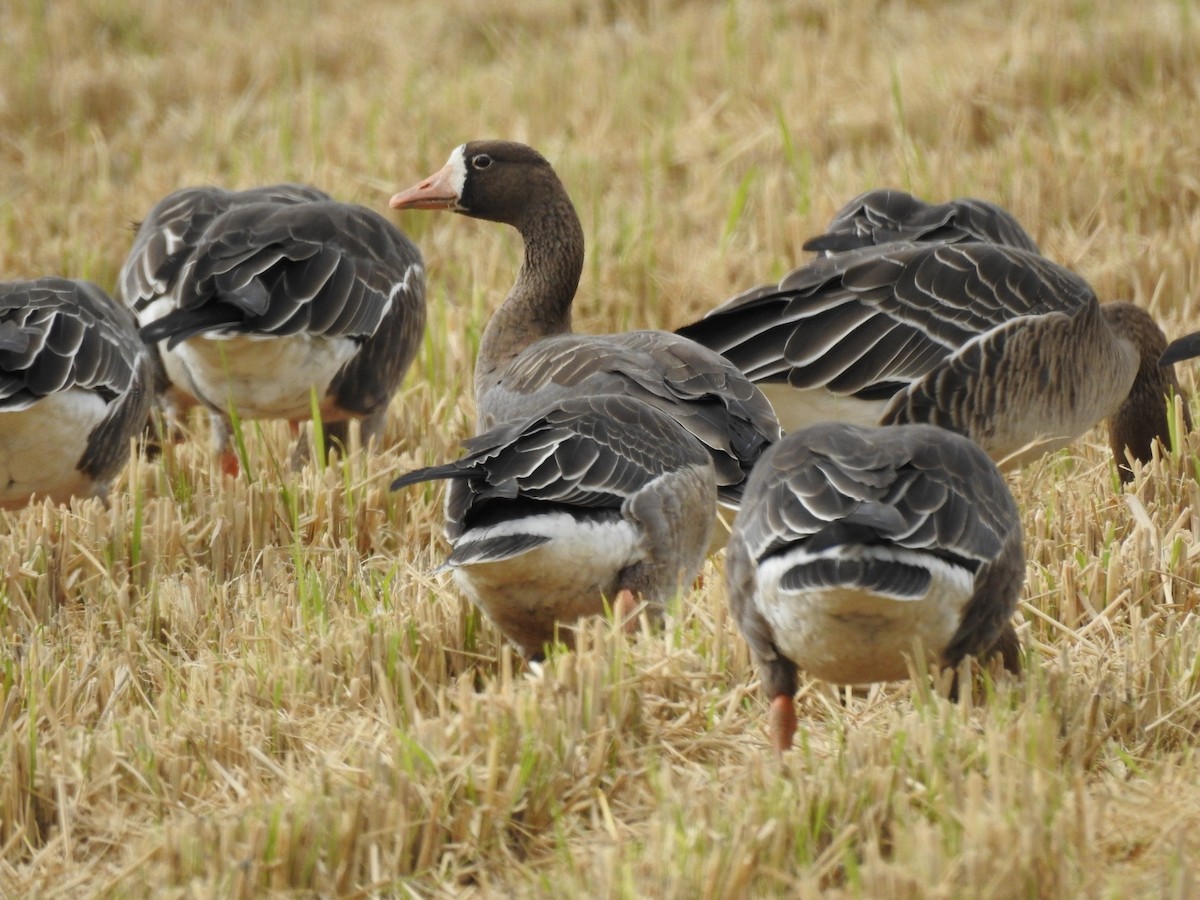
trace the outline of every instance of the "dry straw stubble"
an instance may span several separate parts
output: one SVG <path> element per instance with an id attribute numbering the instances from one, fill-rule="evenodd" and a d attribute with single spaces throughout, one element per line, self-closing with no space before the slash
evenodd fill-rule
<path id="1" fill-rule="evenodd" d="M 628 638 L 596 622 L 575 651 L 528 672 L 433 568 L 440 557 L 440 491 L 386 492 L 398 471 L 449 456 L 474 417 L 465 392 L 480 327 L 516 273 L 516 237 L 478 223 L 412 215 L 400 219 L 428 260 L 432 317 L 425 347 L 392 411 L 384 453 L 292 475 L 281 425 L 246 428 L 251 477 L 223 482 L 212 466 L 200 418 L 197 439 L 132 467 L 113 489 L 112 505 L 35 506 L 0 516 L 5 586 L 0 615 L 0 895 L 255 896 L 303 891 L 329 895 L 733 896 L 823 892 L 873 896 L 1190 895 L 1200 808 L 1194 737 L 1200 727 L 1198 438 L 1120 491 L 1097 436 L 1016 475 L 1030 562 L 1022 612 L 1029 676 L 961 706 L 903 684 L 849 696 L 807 684 L 798 701 L 803 726 L 785 772 L 773 765 L 749 657 L 727 614 L 718 560 L 660 632 Z M 464 139 L 496 135 L 534 143 L 552 159 L 577 201 L 590 244 L 576 320 L 580 330 L 679 325 L 746 286 L 779 275 L 843 200 L 873 185 L 895 185 L 935 200 L 968 193 L 999 201 L 1026 223 L 1047 254 L 1088 276 L 1104 297 L 1124 296 L 1152 308 L 1174 335 L 1196 327 L 1200 220 L 1193 120 L 1200 80 L 1200 23 L 1186 3 L 1101 7 L 1089 4 L 793 3 L 322 3 L 299 14 L 293 4 L 84 3 L 7 3 L 0 12 L 0 41 L 23 66 L 0 86 L 0 266 L 7 278 L 54 272 L 112 284 L 138 215 L 181 184 L 301 180 L 378 209 Z"/>

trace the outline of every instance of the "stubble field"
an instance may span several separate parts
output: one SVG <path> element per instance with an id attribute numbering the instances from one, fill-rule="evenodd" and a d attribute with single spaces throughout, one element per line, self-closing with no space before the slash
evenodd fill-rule
<path id="1" fill-rule="evenodd" d="M 474 421 L 469 379 L 480 330 L 514 278 L 521 250 L 515 232 L 442 213 L 395 216 L 427 257 L 431 320 L 422 352 L 393 405 L 383 452 L 291 472 L 285 425 L 247 426 L 248 471 L 237 481 L 219 475 L 199 416 L 191 440 L 129 467 L 106 506 L 94 501 L 0 513 L 0 895 L 13 897 L 504 896 L 1186 897 L 1200 893 L 1200 517 L 1200 436 L 1120 489 L 1100 432 L 1010 478 L 1023 514 L 1029 571 L 1019 617 L 1028 674 L 953 705 L 925 685 L 884 685 L 853 695 L 805 682 L 796 747 L 779 767 L 765 740 L 765 708 L 745 646 L 728 615 L 719 557 L 658 631 L 628 637 L 600 621 L 538 671 L 529 671 L 435 569 L 442 556 L 440 487 L 388 493 L 398 472 L 453 455 Z M 372 0 L 284 3 L 20 0 L 0 6 L 0 277 L 85 276 L 111 290 L 137 221 L 159 197 L 182 185 L 302 181 L 383 211 L 390 194 L 438 168 L 455 145 L 481 136 L 525 140 L 550 157 L 577 203 L 590 246 L 575 314 L 578 331 L 680 326 L 741 289 L 775 278 L 804 259 L 800 246 L 848 198 L 872 186 L 897 186 L 934 201 L 973 194 L 1010 208 L 1052 258 L 1087 276 L 1103 299 L 1128 298 L 1154 311 L 1171 336 L 1200 327 L 1200 16 L 1188 2 L 653 2 Z M 1195 395 L 1197 371 L 1182 365 L 1185 400 Z"/>

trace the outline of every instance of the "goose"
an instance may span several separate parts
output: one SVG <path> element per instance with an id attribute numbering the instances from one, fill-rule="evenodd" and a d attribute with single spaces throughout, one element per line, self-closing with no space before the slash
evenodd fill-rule
<path id="1" fill-rule="evenodd" d="M 297 203 L 331 200 L 327 194 L 312 186 L 290 183 L 283 183 L 235 191 L 213 186 L 197 186 L 176 190 L 160 200 L 135 227 L 134 242 L 119 272 L 116 293 L 118 298 L 134 311 L 141 326 L 154 321 L 173 309 L 173 297 L 183 269 L 206 229 L 216 217 L 237 206 L 258 202 Z M 151 345 L 155 376 L 156 398 L 171 423 L 179 423 L 187 409 L 197 404 L 196 397 L 173 384 L 167 374 L 157 345 Z"/>
<path id="2" fill-rule="evenodd" d="M 144 425 L 152 400 L 152 370 L 149 352 L 138 338 L 135 318 L 95 283 L 50 276 L 0 283 L 0 508 L 22 508 L 36 495 L 61 504 L 73 497 L 106 497 L 110 483 L 128 461 L 131 440 Z"/>
<path id="3" fill-rule="evenodd" d="M 986 242 L 1015 247 L 1037 253 L 1039 247 L 1014 217 L 1004 209 L 988 201 L 972 198 L 957 198 L 941 204 L 930 204 L 906 192 L 893 189 L 875 189 L 859 195 L 837 212 L 824 233 L 809 239 L 802 245 L 805 250 L 831 254 L 862 247 L 902 241 L 914 241 L 927 243 Z"/>
<path id="4" fill-rule="evenodd" d="M 442 170 L 391 198 L 392 209 L 441 209 L 513 226 L 524 240 L 524 259 L 515 283 L 483 333 L 476 363 L 474 385 L 480 430 L 534 414 L 548 403 L 584 394 L 620 394 L 636 397 L 672 416 L 707 447 L 714 460 L 719 495 L 723 504 L 735 505 L 745 477 L 759 455 L 781 432 L 768 400 L 736 367 L 712 351 L 670 332 L 647 330 L 605 335 L 573 334 L 570 313 L 584 262 L 584 233 L 570 197 L 550 163 L 533 148 L 509 141 L 474 141 L 455 148 Z"/>
<path id="5" fill-rule="evenodd" d="M 899 242 L 825 256 L 788 274 L 777 284 L 760 286 L 734 298 L 678 332 L 725 355 L 765 391 L 787 432 L 823 420 L 872 424 L 931 423 L 965 434 L 981 445 L 995 461 L 1007 469 L 1070 443 L 1103 418 L 1109 420 L 1110 444 L 1124 482 L 1133 478 L 1125 454 L 1147 462 L 1156 439 L 1169 443 L 1167 397 L 1179 388 L 1172 367 L 1159 364 L 1167 339 L 1148 313 L 1128 301 L 1100 304 L 1090 286 L 1080 276 L 1028 250 L 986 243 L 930 244 Z"/>
<path id="6" fill-rule="evenodd" d="M 816 678 L 843 685 L 907 679 L 914 646 L 921 646 L 931 662 L 952 669 L 966 656 L 984 658 L 998 653 L 1007 671 L 1020 673 L 1020 645 L 1012 621 L 1025 573 L 1018 508 L 996 466 L 975 442 L 949 431 L 923 424 L 882 427 L 825 422 L 790 433 L 762 456 L 751 476 L 727 548 L 726 576 L 730 608 L 749 646 L 770 703 L 770 738 L 779 755 L 790 746 L 796 725 L 794 702 L 800 668 Z"/>
<path id="7" fill-rule="evenodd" d="M 322 192 L 300 185 L 278 185 L 235 194 L 211 188 L 186 189 L 161 201 L 142 224 L 120 278 L 125 301 L 139 310 L 142 339 L 157 345 L 171 393 L 207 407 L 213 420 L 214 444 L 224 470 L 235 475 L 239 465 L 230 443 L 231 409 L 241 419 L 286 419 L 296 428 L 312 416 L 314 391 L 328 450 L 337 442 L 346 445 L 349 421 L 358 418 L 364 445 L 381 437 L 388 405 L 418 350 L 426 324 L 424 263 L 417 247 L 390 222 L 366 207 L 329 200 Z"/>
<path id="8" fill-rule="evenodd" d="M 637 398 L 611 395 L 575 396 L 548 404 L 544 411 L 522 421 L 505 423 L 465 442 L 467 455 L 455 462 L 419 469 L 395 479 L 392 489 L 434 479 L 448 479 L 445 532 L 452 549 L 446 565 L 463 591 L 529 659 L 538 659 L 561 627 L 603 612 L 607 601 L 622 619 L 643 599 L 652 615 L 661 613 L 664 603 L 692 583 L 701 568 L 711 536 L 716 495 L 715 469 L 709 451 L 679 421 Z"/>

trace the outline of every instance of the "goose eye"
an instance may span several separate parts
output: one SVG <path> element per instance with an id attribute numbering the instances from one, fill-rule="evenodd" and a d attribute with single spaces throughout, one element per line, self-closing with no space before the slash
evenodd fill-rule
<path id="1" fill-rule="evenodd" d="M 472 158 L 472 166 L 476 169 L 482 170 L 488 168 L 492 163 L 492 158 L 486 154 L 479 154 Z"/>

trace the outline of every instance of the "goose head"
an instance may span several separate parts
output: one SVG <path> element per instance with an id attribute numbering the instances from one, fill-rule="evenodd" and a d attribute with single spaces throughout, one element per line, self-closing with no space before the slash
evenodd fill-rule
<path id="1" fill-rule="evenodd" d="M 1127 338 L 1134 346 L 1139 358 L 1139 367 L 1129 394 L 1109 419 L 1110 447 L 1116 459 L 1121 480 L 1128 483 L 1134 476 L 1126 461 L 1126 453 L 1142 463 L 1152 459 L 1152 448 L 1156 439 L 1170 449 L 1170 431 L 1166 403 L 1172 392 L 1179 393 L 1180 389 L 1173 367 L 1174 361 L 1200 355 L 1200 332 L 1177 340 L 1169 346 L 1163 331 L 1146 311 L 1129 302 L 1110 302 L 1102 306 L 1106 320 L 1114 332 Z M 1191 418 L 1185 404 L 1183 411 L 1184 428 L 1191 431 Z"/>
<path id="2" fill-rule="evenodd" d="M 511 225 L 522 235 L 525 257 L 516 280 L 500 309 L 492 317 L 482 337 L 476 371 L 477 390 L 535 339 L 571 331 L 571 307 L 582 271 L 585 252 L 582 226 L 567 191 L 548 161 L 533 148 L 515 142 L 488 140 L 465 143 L 452 151 L 445 165 L 433 175 L 391 197 L 391 208 L 449 210 L 471 217 Z"/>
<path id="3" fill-rule="evenodd" d="M 520 143 L 495 140 L 484 140 L 466 143 L 454 149 L 443 167 L 436 173 L 391 198 L 390 207 L 394 209 L 437 209 L 454 211 L 471 217 L 504 223 L 525 231 L 531 217 L 543 215 L 555 200 L 566 199 L 566 191 L 549 162 L 533 148 Z"/>

